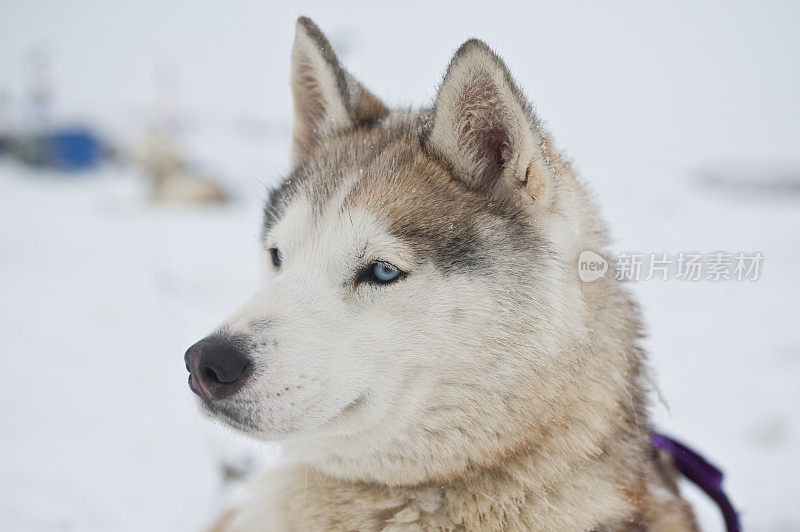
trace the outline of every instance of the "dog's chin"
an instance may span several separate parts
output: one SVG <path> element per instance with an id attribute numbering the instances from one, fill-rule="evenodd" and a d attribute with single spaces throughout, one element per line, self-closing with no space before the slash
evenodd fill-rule
<path id="1" fill-rule="evenodd" d="M 244 414 L 237 409 L 221 404 L 213 403 L 202 399 L 198 399 L 199 409 L 205 416 L 214 421 L 232 428 L 249 436 L 255 437 L 259 437 L 262 431 L 257 421 L 253 416 Z"/>

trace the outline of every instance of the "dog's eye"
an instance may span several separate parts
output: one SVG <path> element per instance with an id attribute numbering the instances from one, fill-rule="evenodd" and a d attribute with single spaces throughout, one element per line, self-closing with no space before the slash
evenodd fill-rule
<path id="1" fill-rule="evenodd" d="M 400 270 L 389 264 L 384 262 L 376 262 L 369 266 L 368 270 L 369 274 L 369 280 L 379 284 L 388 284 L 395 281 L 400 278 L 401 273 Z"/>
<path id="2" fill-rule="evenodd" d="M 269 250 L 271 257 L 272 263 L 275 268 L 280 268 L 282 264 L 283 260 L 283 253 L 279 249 L 275 248 L 270 248 Z"/>

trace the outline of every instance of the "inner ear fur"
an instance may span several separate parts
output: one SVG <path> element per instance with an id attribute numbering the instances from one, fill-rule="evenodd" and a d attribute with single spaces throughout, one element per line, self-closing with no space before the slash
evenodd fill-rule
<path id="1" fill-rule="evenodd" d="M 455 177 L 471 188 L 485 192 L 511 187 L 522 188 L 532 198 L 543 201 L 550 195 L 553 187 L 553 172 L 545 157 L 545 143 L 529 103 L 517 86 L 502 60 L 483 41 L 472 39 L 463 44 L 452 59 L 436 97 L 432 118 L 422 140 L 426 149 L 445 162 L 451 169 Z"/>

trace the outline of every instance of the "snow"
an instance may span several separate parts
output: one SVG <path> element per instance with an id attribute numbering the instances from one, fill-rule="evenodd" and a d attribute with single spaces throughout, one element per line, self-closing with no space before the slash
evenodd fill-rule
<path id="1" fill-rule="evenodd" d="M 229 207 L 194 209 L 149 206 L 136 168 L 108 163 L 96 172 L 68 176 L 32 170 L 0 157 L 0 465 L 0 505 L 6 530 L 198 530 L 240 489 L 224 479 L 223 468 L 267 468 L 279 454 L 278 448 L 245 440 L 198 416 L 187 386 L 182 353 L 252 292 L 259 273 L 257 242 L 264 187 L 275 183 L 287 170 L 290 105 L 288 57 L 296 15 L 310 14 L 330 36 L 351 70 L 378 94 L 394 105 L 419 105 L 429 101 L 452 51 L 469 36 L 485 37 L 502 55 L 598 197 L 619 250 L 676 253 L 680 251 L 760 251 L 765 256 L 761 278 L 754 282 L 640 282 L 630 284 L 644 307 L 652 364 L 670 408 L 653 406 L 660 428 L 697 448 L 726 470 L 726 485 L 749 531 L 800 531 L 800 485 L 794 480 L 800 470 L 800 328 L 796 298 L 800 291 L 800 195 L 791 188 L 755 193 L 747 187 L 704 184 L 702 176 L 735 173 L 737 183 L 774 170 L 800 180 L 800 39 L 795 28 L 800 9 L 797 3 L 688 3 L 641 7 L 640 3 L 493 3 L 490 13 L 479 3 L 385 5 L 367 2 L 347 8 L 334 3 L 298 6 L 241 3 L 57 2 L 28 3 L 11 0 L 0 4 L 0 89 L 15 97 L 24 87 L 23 53 L 36 44 L 50 51 L 58 115 L 98 123 L 124 147 L 137 140 L 154 111 L 153 69 L 174 70 L 173 112 L 186 124 L 180 139 L 191 158 L 222 176 L 240 200 Z M 708 530 L 720 530 L 719 516 L 703 496 L 687 486 Z"/>

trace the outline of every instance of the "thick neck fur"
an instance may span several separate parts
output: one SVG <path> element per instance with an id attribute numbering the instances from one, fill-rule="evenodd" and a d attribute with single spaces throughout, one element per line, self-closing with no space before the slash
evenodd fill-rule
<path id="1" fill-rule="evenodd" d="M 641 451 L 633 439 L 622 440 L 607 438 L 599 449 L 589 455 L 578 453 L 552 462 L 552 455 L 564 451 L 564 442 L 553 441 L 553 448 L 527 449 L 505 459 L 497 467 L 470 472 L 463 478 L 445 483 L 429 483 L 405 487 L 343 481 L 302 468 L 295 469 L 288 477 L 290 493 L 286 510 L 286 529 L 293 530 L 502 530 L 590 530 L 601 524 L 635 519 L 636 505 L 632 507 L 631 500 L 636 498 L 643 482 L 644 464 L 637 464 Z"/>

